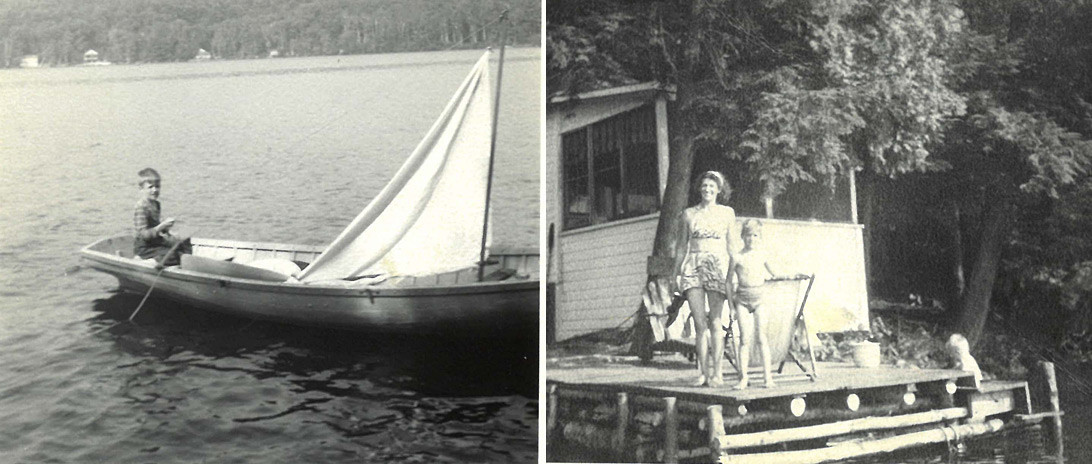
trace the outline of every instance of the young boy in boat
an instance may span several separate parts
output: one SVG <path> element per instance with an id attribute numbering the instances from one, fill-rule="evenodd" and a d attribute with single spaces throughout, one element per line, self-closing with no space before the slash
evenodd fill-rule
<path id="1" fill-rule="evenodd" d="M 157 171 L 151 168 L 146 168 L 138 172 L 141 195 L 136 205 L 133 218 L 134 223 L 134 254 L 141 259 L 153 259 L 165 266 L 178 265 L 180 261 L 179 254 L 192 254 L 192 247 L 188 238 L 182 239 L 171 234 L 170 230 L 177 220 L 172 218 L 160 221 L 161 206 L 158 199 L 161 188 L 161 178 Z"/>
<path id="2" fill-rule="evenodd" d="M 736 319 L 740 324 L 739 347 L 739 364 L 742 374 L 737 389 L 746 389 L 749 383 L 749 337 L 755 336 L 762 360 L 766 388 L 775 386 L 771 372 L 769 346 L 766 334 L 766 326 L 769 308 L 763 308 L 763 290 L 767 280 L 776 280 L 792 278 L 787 276 L 781 276 L 775 273 L 761 244 L 761 236 L 762 222 L 750 218 L 742 224 L 741 235 L 744 245 L 743 249 L 733 257 L 729 266 L 729 281 L 734 272 L 738 284 L 733 295 Z M 803 274 L 798 274 L 795 278 L 804 278 Z"/>

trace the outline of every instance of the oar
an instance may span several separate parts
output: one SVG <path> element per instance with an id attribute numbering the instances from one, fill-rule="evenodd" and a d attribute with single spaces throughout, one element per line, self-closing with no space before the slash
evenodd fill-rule
<path id="1" fill-rule="evenodd" d="M 186 238 L 175 243 L 161 259 L 157 263 L 155 267 L 158 271 L 152 283 L 137 308 L 128 319 L 131 323 L 142 308 L 152 292 L 160 276 L 165 269 L 164 263 L 176 250 L 179 245 L 190 239 Z"/>

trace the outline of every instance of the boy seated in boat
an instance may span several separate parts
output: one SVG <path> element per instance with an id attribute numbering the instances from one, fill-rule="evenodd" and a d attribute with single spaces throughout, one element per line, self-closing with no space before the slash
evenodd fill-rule
<path id="1" fill-rule="evenodd" d="M 733 297 L 736 319 L 739 323 L 739 364 L 742 374 L 737 389 L 745 389 L 749 383 L 749 338 L 754 335 L 761 355 L 766 388 L 775 386 L 771 372 L 770 361 L 769 342 L 766 336 L 767 308 L 763 308 L 763 288 L 768 280 L 792 278 L 787 276 L 780 276 L 773 271 L 766 254 L 761 245 L 761 234 L 762 222 L 750 218 L 742 226 L 741 235 L 744 245 L 743 249 L 731 259 L 728 275 L 730 280 L 733 273 L 735 273 L 737 284 Z M 797 274 L 795 278 L 807 278 L 803 274 Z"/>
<path id="2" fill-rule="evenodd" d="M 133 218 L 134 223 L 134 254 L 141 259 L 154 259 L 164 266 L 178 265 L 180 261 L 179 254 L 192 254 L 192 248 L 188 238 L 182 239 L 169 233 L 176 221 L 173 217 L 160 221 L 161 208 L 158 198 L 161 187 L 161 178 L 157 171 L 151 168 L 145 168 L 138 173 L 141 195 L 136 205 Z"/>

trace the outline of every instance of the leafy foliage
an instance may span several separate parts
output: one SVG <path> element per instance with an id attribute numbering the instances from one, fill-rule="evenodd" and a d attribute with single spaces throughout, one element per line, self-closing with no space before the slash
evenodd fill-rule
<path id="1" fill-rule="evenodd" d="M 823 180 L 833 185 L 834 177 L 861 166 L 886 176 L 938 167 L 929 156 L 931 146 L 942 141 L 946 120 L 964 113 L 964 100 L 952 87 L 956 75 L 949 64 L 954 52 L 952 45 L 961 35 L 965 24 L 960 9 L 941 0 L 900 0 L 884 2 L 832 0 L 816 2 L 806 18 L 811 32 L 809 43 L 822 59 L 813 66 L 820 66 L 824 73 L 811 80 L 796 78 L 795 73 L 783 73 L 791 78 L 780 79 L 778 88 L 762 96 L 755 122 L 747 129 L 745 148 L 765 183 L 768 195 L 776 197 L 790 182 Z"/>

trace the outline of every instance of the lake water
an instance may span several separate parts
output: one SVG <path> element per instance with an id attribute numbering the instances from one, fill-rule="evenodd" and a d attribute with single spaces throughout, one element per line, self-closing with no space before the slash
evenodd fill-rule
<path id="1" fill-rule="evenodd" d="M 864 460 L 852 461 L 859 464 L 1057 464 L 1053 440 L 1046 434 L 1041 426 L 1008 430 L 998 434 L 968 441 L 961 446 L 940 445 L 908 450 Z M 1060 363 L 1055 365 L 1061 406 L 1063 411 L 1064 457 L 1066 463 L 1081 464 L 1092 462 L 1092 443 L 1086 438 L 1092 435 L 1092 364 L 1070 364 Z"/>
<path id="2" fill-rule="evenodd" d="M 322 245 L 332 240 L 386 182 L 429 127 L 481 53 L 458 51 L 386 55 L 42 69 L 0 70 L 0 462 L 534 462 L 537 455 L 537 333 L 510 345 L 451 338 L 380 337 L 248 321 L 151 299 L 135 324 L 121 323 L 140 303 L 140 296 L 115 293 L 116 279 L 90 270 L 65 275 L 65 270 L 77 264 L 77 250 L 95 239 L 128 231 L 137 194 L 136 172 L 151 165 L 162 174 L 164 215 L 179 218 L 178 233 L 205 237 Z M 538 245 L 540 54 L 536 49 L 510 49 L 505 63 L 494 200 L 494 244 Z"/>

